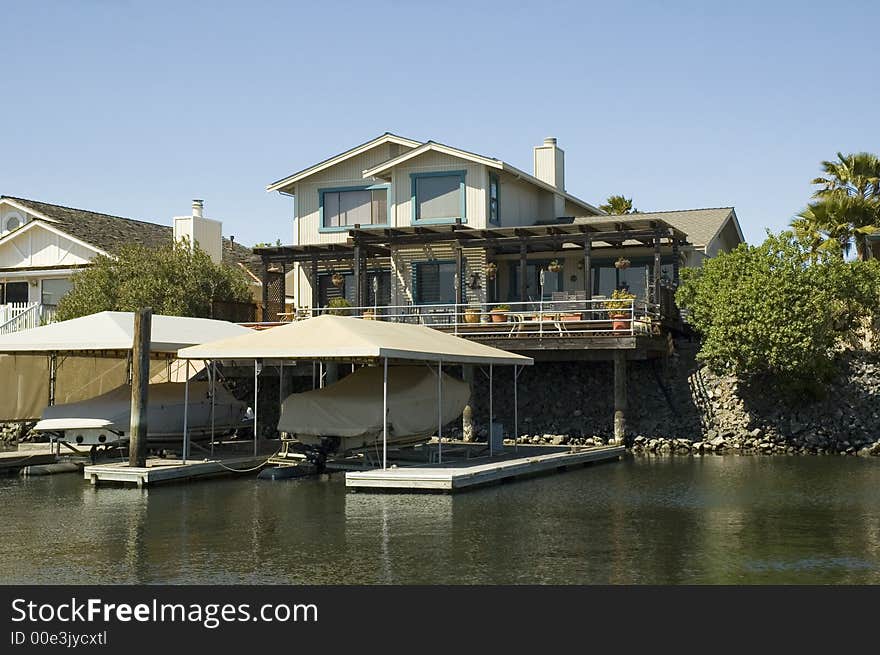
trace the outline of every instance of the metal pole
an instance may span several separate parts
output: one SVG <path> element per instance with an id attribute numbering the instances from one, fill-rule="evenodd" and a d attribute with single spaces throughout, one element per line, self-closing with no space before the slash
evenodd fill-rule
<path id="1" fill-rule="evenodd" d="M 210 372 L 211 374 L 211 438 L 210 451 L 213 458 L 214 452 L 215 428 L 215 400 L 216 378 L 216 363 L 212 359 Z"/>
<path id="2" fill-rule="evenodd" d="M 442 391 L 442 359 L 438 363 L 438 441 L 438 463 L 442 463 L 442 402 L 443 398 Z"/>
<path id="3" fill-rule="evenodd" d="M 385 356 L 384 361 L 383 390 L 383 470 L 387 468 L 387 413 L 388 391 L 388 360 Z"/>
<path id="4" fill-rule="evenodd" d="M 257 442 L 258 436 L 258 395 L 259 383 L 258 360 L 254 359 L 254 422 L 253 426 L 254 438 L 254 456 L 257 456 L 258 447 Z"/>
<path id="5" fill-rule="evenodd" d="M 490 456 L 493 455 L 493 381 L 493 364 L 489 364 L 489 444 Z"/>
<path id="6" fill-rule="evenodd" d="M 517 453 L 518 445 L 518 410 L 517 397 L 518 375 L 517 370 L 519 366 L 514 365 L 513 371 L 514 381 L 514 422 L 514 449 Z"/>
<path id="7" fill-rule="evenodd" d="M 185 397 L 184 408 L 183 431 L 183 442 L 182 463 L 186 464 L 189 446 L 188 439 L 188 412 L 189 390 L 189 368 L 190 360 L 187 359 L 185 369 Z"/>

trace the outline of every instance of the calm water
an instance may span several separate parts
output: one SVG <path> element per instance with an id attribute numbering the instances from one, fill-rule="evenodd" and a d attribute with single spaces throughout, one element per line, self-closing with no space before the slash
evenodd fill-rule
<path id="1" fill-rule="evenodd" d="M 880 583 L 880 460 L 827 457 L 730 457 L 637 459 L 450 496 L 346 494 L 342 479 L 297 481 L 222 480 L 148 490 L 102 488 L 96 491 L 75 474 L 30 479 L 0 478 L 0 499 L 2 503 L 0 583 L 790 583 Z"/>

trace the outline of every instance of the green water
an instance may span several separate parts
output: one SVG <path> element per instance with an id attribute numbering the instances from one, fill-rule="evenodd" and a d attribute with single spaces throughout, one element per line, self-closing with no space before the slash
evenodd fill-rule
<path id="1" fill-rule="evenodd" d="M 2 504 L 0 582 L 7 583 L 850 583 L 880 583 L 880 460 L 855 457 L 729 457 L 636 459 L 502 485 L 453 496 L 347 494 L 342 479 L 270 482 L 253 479 L 229 479 L 151 489 L 105 488 L 94 490 L 77 474 L 28 479 L 0 478 L 0 500 Z"/>

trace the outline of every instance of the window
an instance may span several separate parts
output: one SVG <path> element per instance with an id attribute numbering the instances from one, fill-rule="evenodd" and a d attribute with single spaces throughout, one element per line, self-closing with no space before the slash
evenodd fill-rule
<path id="1" fill-rule="evenodd" d="M 15 215 L 11 215 L 13 216 L 8 217 L 6 223 L 6 230 L 11 232 L 21 226 L 22 223 L 20 218 Z"/>
<path id="2" fill-rule="evenodd" d="M 411 174 L 412 185 L 413 221 L 442 222 L 452 222 L 460 218 L 464 223 L 465 217 L 465 171 L 450 171 L 452 172 Z"/>
<path id="3" fill-rule="evenodd" d="M 322 217 L 321 228 L 344 228 L 352 227 L 356 224 L 363 225 L 382 225 L 387 224 L 388 197 L 388 186 L 378 187 L 334 189 L 319 190 L 320 200 L 320 210 Z"/>
<path id="4" fill-rule="evenodd" d="M 9 282 L 4 284 L 0 284 L 0 304 L 25 303 L 29 301 L 28 282 Z"/>
<path id="5" fill-rule="evenodd" d="M 43 305 L 56 306 L 60 300 L 72 287 L 71 282 L 64 277 L 59 279 L 46 279 L 42 280 L 42 292 L 41 301 Z"/>
<path id="6" fill-rule="evenodd" d="M 497 175 L 490 174 L 489 179 L 489 194 L 488 217 L 489 222 L 496 225 L 500 225 L 499 210 L 499 180 Z"/>
<path id="7" fill-rule="evenodd" d="M 455 263 L 446 261 L 413 262 L 413 295 L 416 304 L 452 304 L 456 302 L 455 283 Z"/>
<path id="8" fill-rule="evenodd" d="M 550 260 L 528 260 L 526 267 L 526 301 L 551 300 L 553 292 L 564 290 L 564 274 L 551 272 L 547 270 Z M 520 261 L 510 261 L 510 283 L 509 296 L 519 302 L 520 292 L 519 280 L 520 270 Z M 541 272 L 544 276 L 543 285 L 541 283 Z"/>

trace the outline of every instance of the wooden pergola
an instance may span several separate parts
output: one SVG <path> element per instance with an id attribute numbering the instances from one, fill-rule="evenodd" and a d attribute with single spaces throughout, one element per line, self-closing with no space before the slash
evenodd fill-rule
<path id="1" fill-rule="evenodd" d="M 463 270 L 463 248 L 484 248 L 489 255 L 518 254 L 520 269 L 520 299 L 525 301 L 527 256 L 531 253 L 559 252 L 565 249 L 580 249 L 583 253 L 585 277 L 584 285 L 588 300 L 592 298 L 592 284 L 591 259 L 595 248 L 652 247 L 654 255 L 653 272 L 656 299 L 660 297 L 661 250 L 664 245 L 670 246 L 673 254 L 673 281 L 677 284 L 679 271 L 679 247 L 687 242 L 686 235 L 662 220 L 641 220 L 631 215 L 624 220 L 600 220 L 583 223 L 563 219 L 553 224 L 541 224 L 519 227 L 473 229 L 458 221 L 450 225 L 365 228 L 357 224 L 349 231 L 347 243 L 255 248 L 254 252 L 262 258 L 268 275 L 273 264 L 281 267 L 282 277 L 287 265 L 295 263 L 310 263 L 313 280 L 317 279 L 319 261 L 348 261 L 352 263 L 356 293 L 356 306 L 363 306 L 366 296 L 366 261 L 370 258 L 389 258 L 393 248 L 453 242 L 458 280 Z M 458 285 L 456 302 L 464 304 L 463 287 Z M 268 300 L 268 283 L 264 280 L 264 301 Z M 317 301 L 317 294 L 313 294 L 313 306 Z"/>

